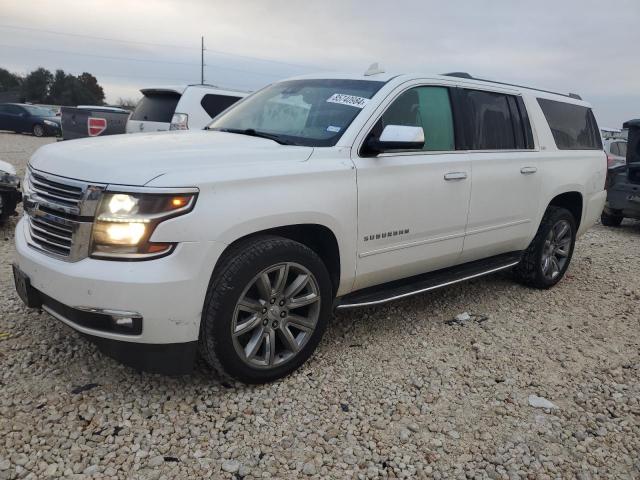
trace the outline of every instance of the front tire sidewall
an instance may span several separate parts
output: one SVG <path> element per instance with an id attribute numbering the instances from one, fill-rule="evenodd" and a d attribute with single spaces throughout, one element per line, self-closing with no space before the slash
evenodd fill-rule
<path id="1" fill-rule="evenodd" d="M 574 217 L 569 211 L 562 209 L 558 209 L 548 220 L 543 226 L 541 230 L 538 243 L 536 246 L 535 263 L 536 267 L 536 284 L 542 288 L 550 288 L 557 284 L 564 276 L 571 262 L 575 245 L 577 228 Z M 542 260 L 545 241 L 551 229 L 561 220 L 565 220 L 569 223 L 571 230 L 571 243 L 567 260 L 565 264 L 559 273 L 555 278 L 550 279 L 544 275 L 542 268 Z"/>
<path id="2" fill-rule="evenodd" d="M 286 240 L 272 244 L 257 255 L 240 253 L 225 272 L 220 272 L 219 281 L 212 284 L 213 291 L 206 302 L 200 341 L 208 343 L 205 348 L 214 354 L 215 358 L 212 362 L 222 374 L 247 383 L 266 383 L 282 377 L 298 368 L 311 356 L 321 339 L 331 314 L 332 304 L 332 290 L 330 278 L 325 266 L 315 253 L 300 244 Z M 231 326 L 236 304 L 249 282 L 261 271 L 273 265 L 285 262 L 294 262 L 306 267 L 316 279 L 321 297 L 320 310 L 316 328 L 306 345 L 291 361 L 279 366 L 267 369 L 251 367 L 242 360 L 235 350 L 231 334 Z"/>

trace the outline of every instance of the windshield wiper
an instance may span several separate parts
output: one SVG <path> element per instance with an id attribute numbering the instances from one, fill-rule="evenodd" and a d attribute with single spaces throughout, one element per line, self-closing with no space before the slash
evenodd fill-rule
<path id="1" fill-rule="evenodd" d="M 295 145 L 295 143 L 289 140 L 287 140 L 276 134 L 272 134 L 255 130 L 251 128 L 247 129 L 223 128 L 216 129 L 210 129 L 223 132 L 240 134 L 272 140 L 282 145 Z"/>

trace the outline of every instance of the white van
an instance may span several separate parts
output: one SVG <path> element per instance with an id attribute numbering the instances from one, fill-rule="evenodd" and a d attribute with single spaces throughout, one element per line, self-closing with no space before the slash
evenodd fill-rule
<path id="1" fill-rule="evenodd" d="M 197 130 L 202 129 L 217 115 L 249 93 L 231 90 L 223 90 L 213 86 L 197 85 L 159 87 L 140 89 L 143 96 L 127 123 L 126 132 L 132 133 L 174 130 Z"/>

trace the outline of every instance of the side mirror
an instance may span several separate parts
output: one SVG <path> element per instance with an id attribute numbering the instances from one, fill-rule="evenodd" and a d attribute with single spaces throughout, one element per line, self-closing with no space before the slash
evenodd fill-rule
<path id="1" fill-rule="evenodd" d="M 421 127 L 396 125 L 387 125 L 378 139 L 370 138 L 367 144 L 367 149 L 373 153 L 380 153 L 391 150 L 419 150 L 423 148 L 425 141 L 423 128 Z"/>

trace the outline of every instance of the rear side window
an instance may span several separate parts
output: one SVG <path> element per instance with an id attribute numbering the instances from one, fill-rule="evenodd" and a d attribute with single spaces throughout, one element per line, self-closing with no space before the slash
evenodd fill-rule
<path id="1" fill-rule="evenodd" d="M 537 98 L 538 102 L 544 114 L 553 135 L 556 145 L 559 150 L 602 150 L 602 145 L 601 140 L 596 122 L 591 109 L 578 105 L 552 100 L 541 98 Z"/>
<path id="2" fill-rule="evenodd" d="M 386 125 L 416 126 L 423 128 L 425 141 L 423 151 L 449 151 L 455 149 L 453 118 L 448 88 L 442 87 L 415 87 L 401 94 L 388 108 L 374 127 L 371 134 L 379 137 Z"/>
<path id="3" fill-rule="evenodd" d="M 476 90 L 465 90 L 466 96 L 466 104 L 468 111 L 466 128 L 468 148 L 472 150 L 505 150 L 528 149 L 533 148 L 533 142 L 531 129 L 524 104 L 518 97 L 499 93 Z"/>
<path id="4" fill-rule="evenodd" d="M 213 118 L 230 106 L 238 101 L 239 97 L 221 95 L 211 94 L 205 94 L 201 101 L 201 105 L 210 117 Z"/>
<path id="5" fill-rule="evenodd" d="M 170 123 L 181 95 L 176 93 L 146 93 L 141 99 L 131 117 L 132 120 Z"/>

